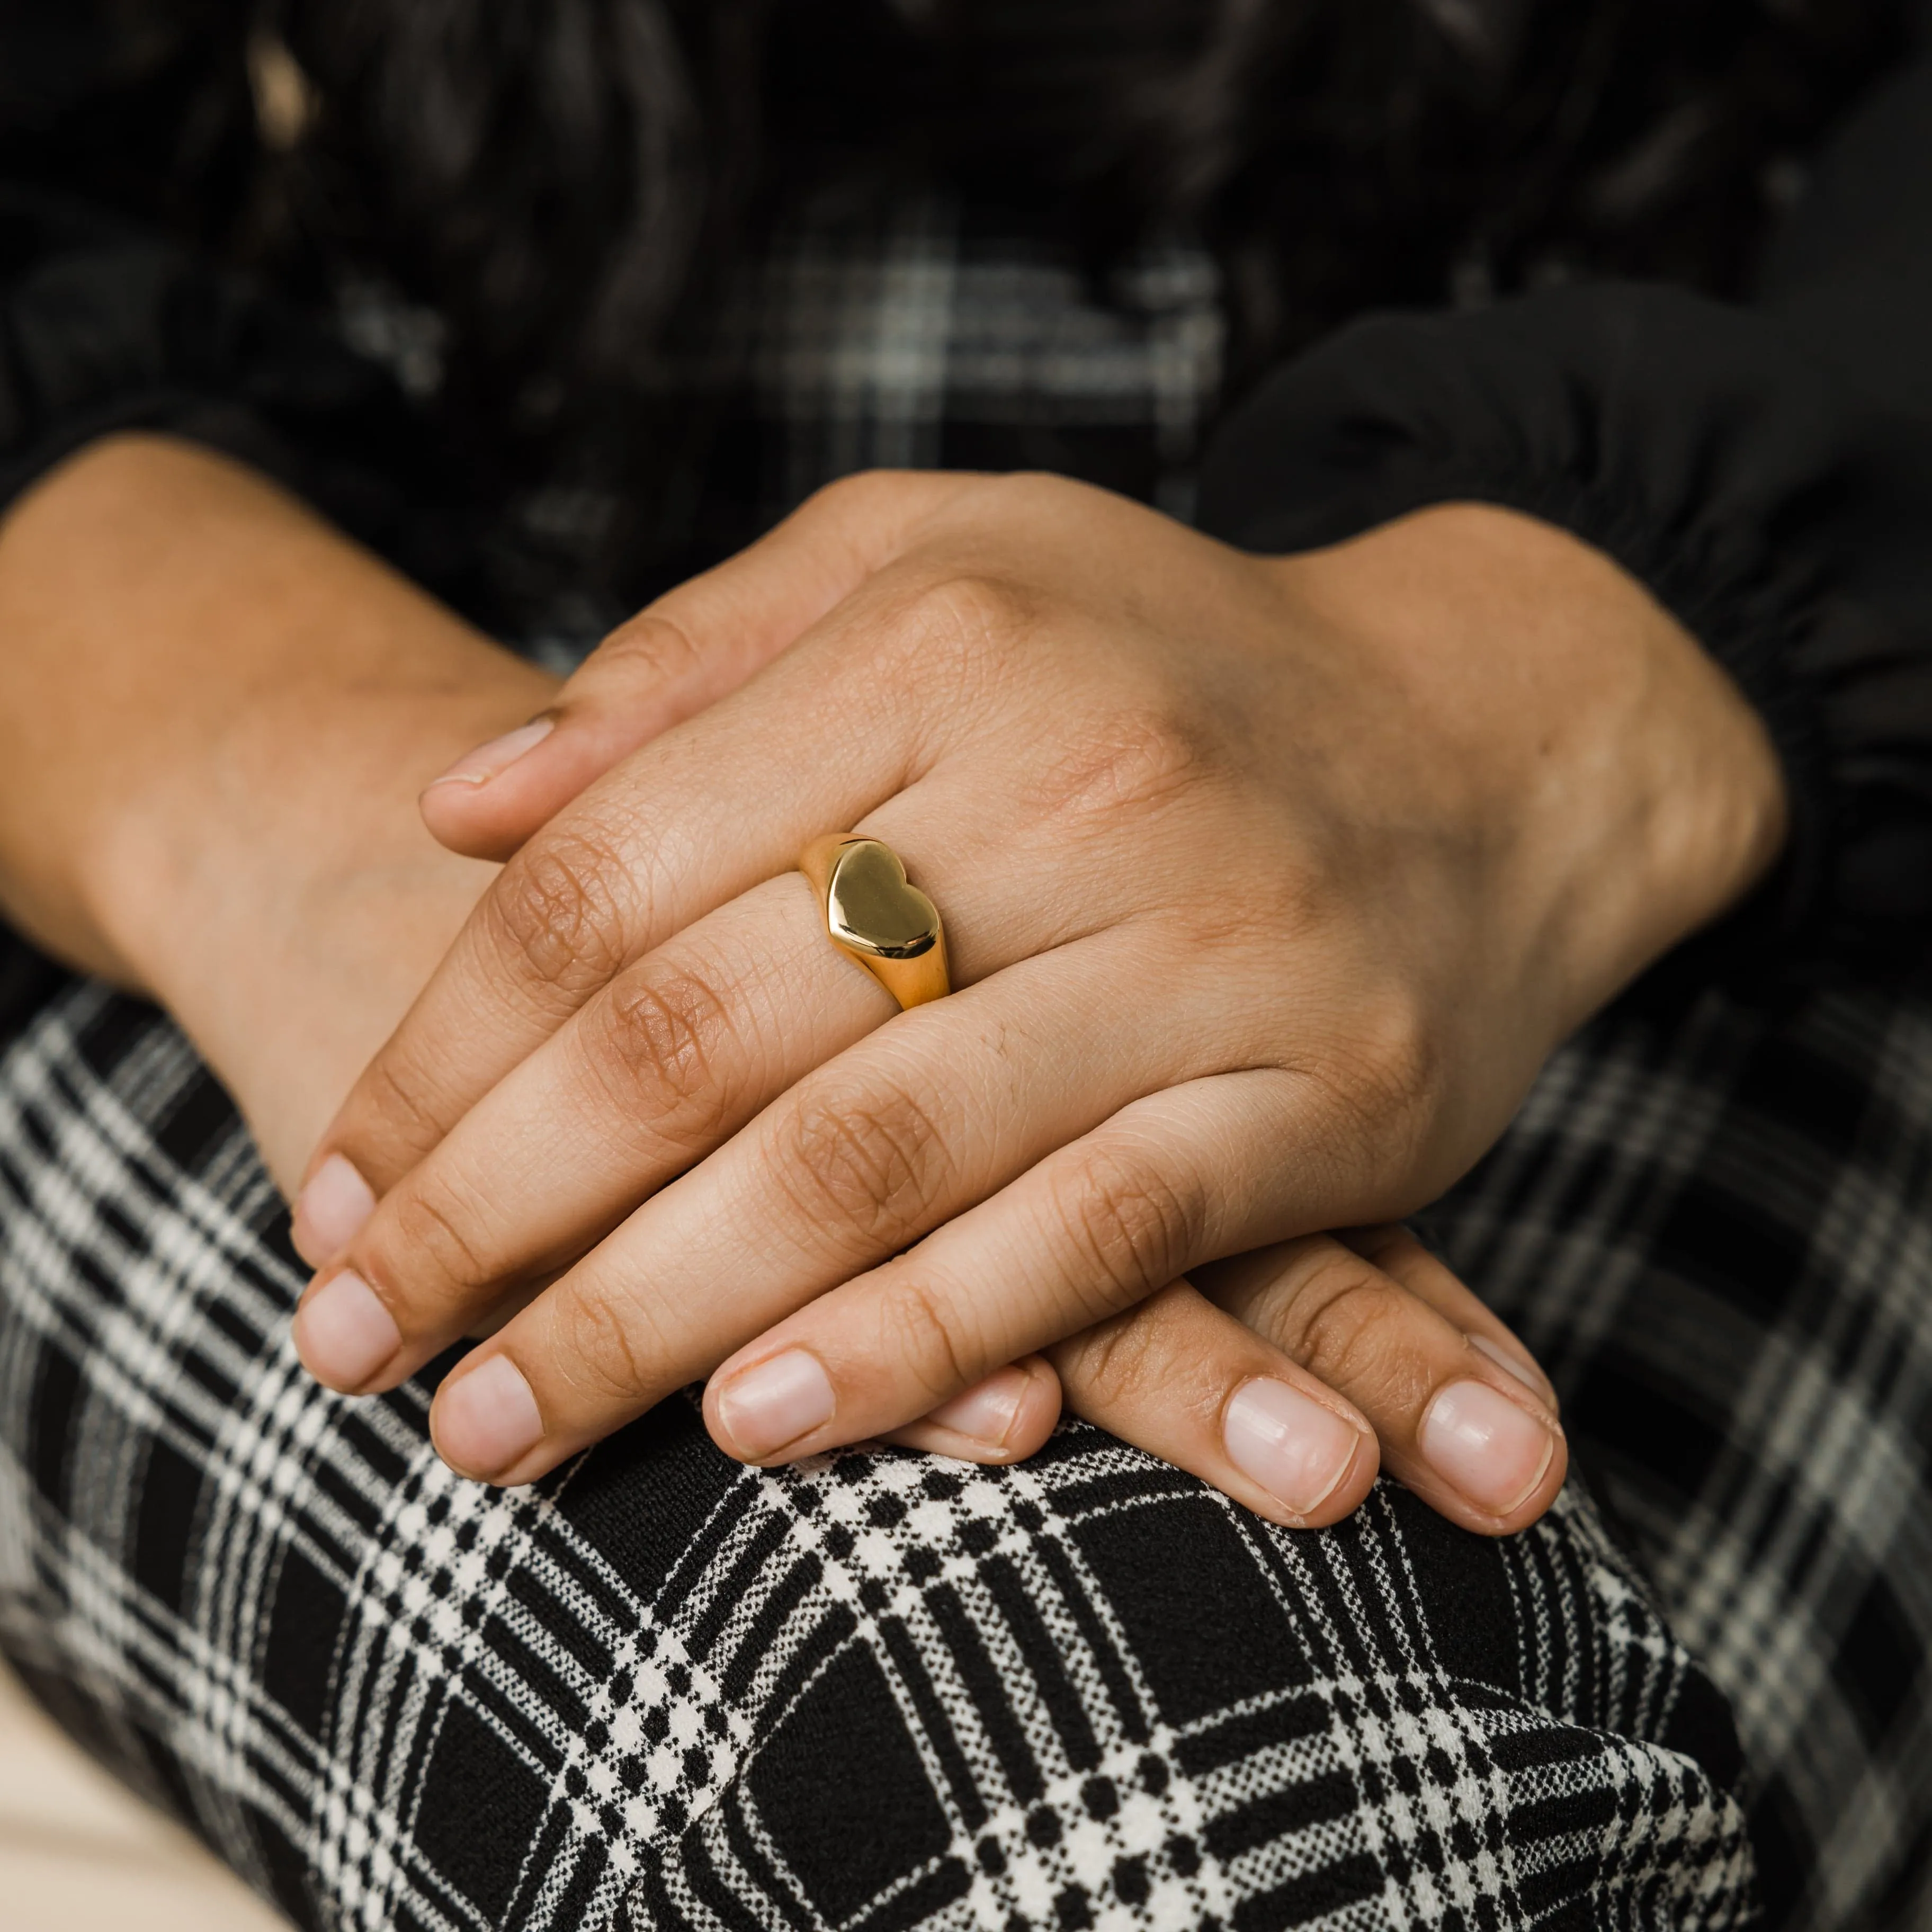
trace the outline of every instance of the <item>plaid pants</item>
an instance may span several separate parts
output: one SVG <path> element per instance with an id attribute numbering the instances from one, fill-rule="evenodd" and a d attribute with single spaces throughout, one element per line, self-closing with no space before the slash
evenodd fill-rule
<path id="1" fill-rule="evenodd" d="M 1926 1923 L 1932 1764 L 1932 1005 L 1832 994 L 1771 1018 L 1707 997 L 1682 1013 L 1606 1021 L 1559 1056 L 1498 1150 L 1438 1216 L 1452 1256 L 1529 1336 L 1563 1389 L 1577 1454 L 1636 1535 L 1627 1547 L 1580 1481 L 1536 1530 L 1501 1544 L 1456 1532 L 1388 1484 L 1346 1526 L 1285 1532 L 1082 1425 L 1017 1470 L 975 1470 L 898 1452 L 850 1453 L 770 1474 L 729 1464 L 676 1400 L 528 1492 L 492 1492 L 450 1475 L 426 1442 L 427 1383 L 358 1403 L 310 1384 L 289 1351 L 285 1318 L 300 1284 L 281 1210 L 226 1100 L 164 1018 L 92 984 L 68 983 L 42 1004 L 0 1059 L 0 1643 L 49 1708 L 125 1778 L 178 1813 L 300 1924 L 358 1928 L 1470 1927 L 1714 1928 L 1754 1923 L 1753 1859 L 1774 1923 L 1820 1928 Z"/>
<path id="2" fill-rule="evenodd" d="M 527 1492 L 495 1493 L 452 1478 L 426 1444 L 427 1378 L 380 1400 L 345 1402 L 301 1375 L 285 1336 L 299 1281 L 281 1210 L 228 1101 L 166 1018 L 103 989 L 22 967 L 0 1054 L 0 1646 L 67 1728 L 305 1924 L 350 1928 L 1003 1928 L 1560 1927 L 1633 1932 L 1770 1923 L 1807 1932 L 1932 1925 L 1932 996 L 1837 989 L 1745 1006 L 1715 992 L 1620 1010 L 1559 1054 L 1496 1153 L 1432 1217 L 1449 1258 L 1520 1328 L 1561 1388 L 1581 1470 L 1546 1522 L 1506 1544 L 1466 1536 L 1388 1485 L 1334 1530 L 1287 1533 L 1082 1425 L 1011 1472 L 860 1451 L 767 1474 L 728 1464 L 676 1401 Z M 776 252 L 754 306 L 740 472 L 722 484 L 752 524 L 831 475 L 878 462 L 1059 468 L 1184 510 L 1221 342 L 1212 271 L 1185 250 L 1146 257 L 1097 306 L 1077 274 L 926 204 L 823 226 Z M 565 490 L 523 506 L 548 541 L 599 514 Z"/>

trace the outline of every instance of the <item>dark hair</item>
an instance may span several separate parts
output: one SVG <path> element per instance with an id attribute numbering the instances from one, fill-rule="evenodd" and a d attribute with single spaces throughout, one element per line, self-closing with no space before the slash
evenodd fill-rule
<path id="1" fill-rule="evenodd" d="M 1196 222 L 1226 257 L 1250 355 L 1275 355 L 1368 302 L 1442 300 L 1453 274 L 1473 290 L 1580 272 L 1665 275 L 1727 291 L 1744 276 L 1782 164 L 1802 150 L 1902 33 L 1898 0 L 278 0 L 280 29 L 323 104 L 304 160 L 309 209 L 449 319 L 456 343 L 497 380 L 536 367 L 607 375 L 662 338 L 700 266 L 714 267 L 778 184 L 808 176 L 832 153 L 920 142 L 991 190 L 1022 183 L 1030 206 L 1048 189 L 1085 254 L 1099 260 L 1154 226 Z"/>
<path id="2" fill-rule="evenodd" d="M 1903 0 L 102 0 L 145 25 L 151 66 L 219 47 L 194 111 L 179 116 L 174 178 L 198 169 L 251 184 L 191 204 L 226 209 L 236 250 L 360 263 L 444 319 L 452 394 L 487 397 L 494 416 L 540 436 L 596 398 L 648 391 L 655 363 L 706 317 L 720 276 L 789 192 L 869 155 L 939 167 L 1056 220 L 1096 269 L 1142 234 L 1186 223 L 1207 237 L 1227 267 L 1240 377 L 1365 306 L 1472 297 L 1581 273 L 1663 276 L 1728 292 L 1746 278 L 1765 215 L 1808 146 L 1905 37 Z M 315 110 L 284 154 L 235 166 L 256 128 L 238 47 L 289 49 Z"/>

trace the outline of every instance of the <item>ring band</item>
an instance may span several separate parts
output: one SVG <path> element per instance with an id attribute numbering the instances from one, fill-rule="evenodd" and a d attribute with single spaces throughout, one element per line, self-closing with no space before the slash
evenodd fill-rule
<path id="1" fill-rule="evenodd" d="M 874 976 L 904 1010 L 944 997 L 951 991 L 943 922 L 931 899 L 908 882 L 904 864 L 890 848 L 879 841 L 854 835 L 832 835 L 814 840 L 802 853 L 798 865 L 818 892 L 830 939 L 839 950 Z"/>

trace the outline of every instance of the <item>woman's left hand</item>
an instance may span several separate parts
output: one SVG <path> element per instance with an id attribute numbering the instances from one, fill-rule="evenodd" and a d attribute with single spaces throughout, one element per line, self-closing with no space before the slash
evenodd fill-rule
<path id="1" fill-rule="evenodd" d="M 713 1436 L 748 1460 L 779 1461 L 900 1429 L 1040 1348 L 1116 1400 L 1102 1419 L 1286 1522 L 1331 1521 L 1366 1492 L 1378 1458 L 1455 1520 L 1492 1532 L 1533 1519 L 1562 1481 L 1561 1439 L 1519 1343 L 1412 1244 L 1318 1231 L 1385 1222 L 1432 1199 L 1491 1143 L 1553 1044 L 1649 961 L 1745 891 L 1777 849 L 1784 809 L 1774 760 L 1754 714 L 1682 628 L 1596 552 L 1527 518 L 1472 506 L 1429 512 L 1322 554 L 1256 560 L 1102 492 L 1050 479 L 894 477 L 837 485 L 763 544 L 620 631 L 564 696 L 554 730 L 490 782 L 508 823 L 680 716 L 582 793 L 518 853 L 324 1140 L 298 1226 L 326 1269 L 305 1298 L 297 1334 L 312 1370 L 340 1388 L 386 1388 L 505 1307 L 519 1310 L 444 1383 L 432 1422 L 455 1466 L 498 1480 L 526 1481 L 700 1375 Z M 907 1014 L 832 947 L 795 855 L 815 835 L 852 830 L 887 841 L 944 912 L 957 991 Z"/>

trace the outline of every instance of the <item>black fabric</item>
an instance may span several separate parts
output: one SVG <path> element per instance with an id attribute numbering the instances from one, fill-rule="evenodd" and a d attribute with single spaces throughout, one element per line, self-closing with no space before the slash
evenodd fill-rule
<path id="1" fill-rule="evenodd" d="M 232 455 L 274 478 L 446 596 L 474 603 L 482 497 L 411 412 L 388 371 L 350 349 L 326 322 L 153 234 L 56 195 L 0 184 L 0 504 L 8 501 L 58 460 L 104 435 L 136 429 L 178 434 Z"/>
<path id="2" fill-rule="evenodd" d="M 1294 1926 L 1341 1912 L 1384 1929 L 1568 1925 L 1658 1932 L 1748 1922 L 1754 1863 L 1766 1924 L 1793 1932 L 1914 1932 L 1932 1911 L 1932 1009 L 1924 998 L 1844 989 L 1750 1006 L 1718 994 L 1606 1017 L 1557 1057 L 1496 1153 L 1432 1215 L 1435 1237 L 1550 1366 L 1577 1456 L 1628 1528 L 1616 1534 L 1580 1482 L 1535 1532 L 1500 1544 L 1469 1538 L 1388 1485 L 1349 1526 L 1312 1535 L 1273 1531 L 1176 1472 L 1078 1427 L 1012 1472 L 861 1451 L 766 1476 L 726 1462 L 683 1400 L 668 1404 L 531 1492 L 492 1492 L 452 1476 L 426 1441 L 429 1381 L 361 1403 L 318 1389 L 288 1348 L 285 1316 L 302 1283 L 281 1209 L 234 1112 L 168 1022 L 100 987 L 68 982 L 0 1051 L 0 1646 L 64 1725 L 308 1926 L 676 1928 Z"/>

